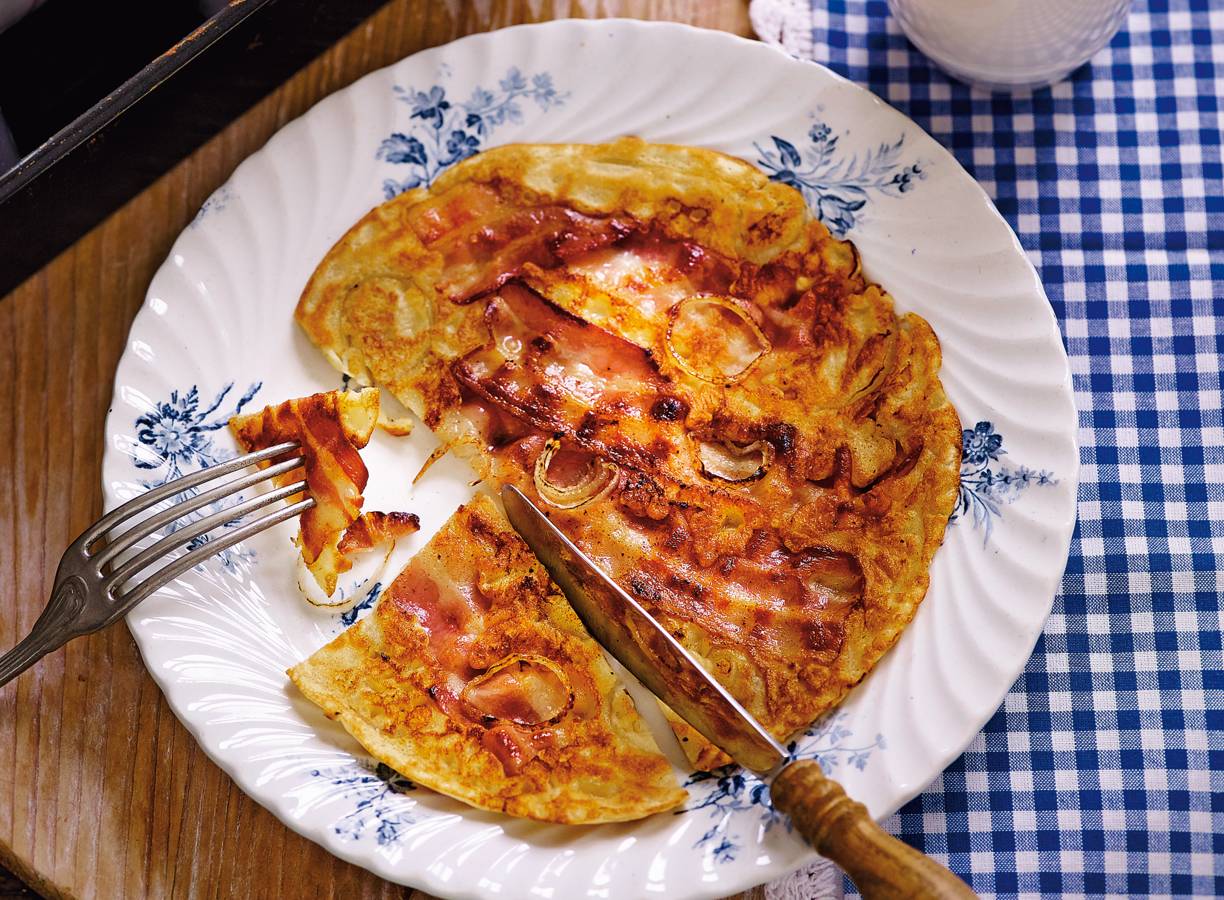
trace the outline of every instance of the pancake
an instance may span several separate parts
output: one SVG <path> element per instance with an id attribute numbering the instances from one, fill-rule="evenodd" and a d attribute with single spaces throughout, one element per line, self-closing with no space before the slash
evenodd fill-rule
<path id="1" fill-rule="evenodd" d="M 372 613 L 288 673 L 301 692 L 337 720 L 375 757 L 418 783 L 480 808 L 551 822 L 582 824 L 630 820 L 673 808 L 687 798 L 624 689 L 556 586 L 492 501 L 483 494 L 457 512 L 382 594 Z"/>
<path id="2" fill-rule="evenodd" d="M 487 479 L 516 484 L 551 512 L 555 522 L 650 610 L 779 738 L 790 736 L 838 703 L 895 642 L 927 592 L 929 568 L 956 500 L 961 443 L 960 423 L 939 382 L 939 341 L 922 317 L 897 313 L 890 295 L 864 277 L 854 246 L 834 238 L 808 211 L 800 194 L 743 162 L 717 152 L 624 139 L 601 145 L 513 145 L 486 151 L 449 169 L 429 187 L 409 191 L 369 212 L 326 255 L 301 294 L 296 320 L 334 366 L 361 382 L 383 386 Z"/>

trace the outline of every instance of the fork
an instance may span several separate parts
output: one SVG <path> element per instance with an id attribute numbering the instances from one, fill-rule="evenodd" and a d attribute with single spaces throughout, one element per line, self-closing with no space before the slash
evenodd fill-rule
<path id="1" fill-rule="evenodd" d="M 107 627 L 171 580 L 210 557 L 314 506 L 315 501 L 309 497 L 264 515 L 210 540 L 205 536 L 260 509 L 305 491 L 306 481 L 298 481 L 232 505 L 171 531 L 143 550 L 136 543 L 192 513 L 301 466 L 305 458 L 299 453 L 285 460 L 275 458 L 301 449 L 297 442 L 286 442 L 174 479 L 119 506 L 89 527 L 69 546 L 60 560 L 49 602 L 28 635 L 0 658 L 0 686 L 9 682 L 46 655 L 73 639 Z M 170 507 L 140 519 L 140 514 L 185 492 L 262 462 L 273 462 L 268 467 L 236 477 L 188 497 Z M 205 542 L 181 556 L 170 556 L 177 548 L 203 537 Z M 136 548 L 137 552 L 121 559 L 121 555 Z M 149 570 L 164 560 L 165 566 Z"/>

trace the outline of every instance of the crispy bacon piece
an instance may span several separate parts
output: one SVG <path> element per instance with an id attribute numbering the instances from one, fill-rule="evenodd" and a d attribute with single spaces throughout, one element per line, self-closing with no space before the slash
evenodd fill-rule
<path id="1" fill-rule="evenodd" d="M 368 443 L 379 416 L 379 392 L 375 387 L 356 392 L 335 391 L 320 393 L 270 406 L 258 412 L 234 417 L 229 425 L 240 446 L 248 452 L 288 441 L 299 441 L 304 459 L 303 468 L 281 477 L 281 483 L 288 484 L 304 475 L 308 493 L 317 504 L 302 514 L 297 541 L 304 561 L 322 590 L 329 596 L 334 593 L 339 574 L 351 568 L 350 554 L 417 529 L 416 516 L 404 513 L 361 513 L 368 471 L 358 452 Z"/>
<path id="2" fill-rule="evenodd" d="M 490 330 L 490 343 L 454 363 L 453 372 L 463 386 L 542 431 L 563 433 L 623 464 L 651 468 L 686 451 L 682 423 L 658 417 L 654 411 L 660 399 L 669 400 L 670 389 L 643 350 L 599 328 L 563 313 L 533 292 L 517 284 L 508 284 L 487 302 L 486 320 Z"/>
<path id="3" fill-rule="evenodd" d="M 424 245 L 442 254 L 449 276 L 438 284 L 438 289 L 453 302 L 464 303 L 501 286 L 521 272 L 527 262 L 549 267 L 573 255 L 611 245 L 631 234 L 636 226 L 625 220 L 587 216 L 562 206 L 520 207 L 504 201 L 489 184 L 464 184 L 434 200 L 417 205 L 408 215 L 409 223 Z"/>
<path id="4" fill-rule="evenodd" d="M 371 549 L 376 546 L 392 541 L 416 532 L 420 526 L 419 517 L 414 513 L 370 511 L 362 514 L 346 529 L 337 546 L 340 554 L 346 557 L 353 553 Z"/>

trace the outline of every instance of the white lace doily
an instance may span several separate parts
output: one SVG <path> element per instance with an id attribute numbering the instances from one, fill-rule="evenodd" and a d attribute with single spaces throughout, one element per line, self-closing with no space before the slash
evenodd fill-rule
<path id="1" fill-rule="evenodd" d="M 792 55 L 803 58 L 813 59 L 812 31 L 813 17 L 819 14 L 810 0 L 752 0 L 750 7 L 750 19 L 757 36 L 767 43 L 782 47 Z"/>
<path id="2" fill-rule="evenodd" d="M 838 900 L 844 896 L 844 880 L 841 871 L 831 863 L 822 859 L 817 862 L 799 870 L 786 877 L 770 883 L 766 886 L 766 900 L 827 900 L 832 897 Z"/>

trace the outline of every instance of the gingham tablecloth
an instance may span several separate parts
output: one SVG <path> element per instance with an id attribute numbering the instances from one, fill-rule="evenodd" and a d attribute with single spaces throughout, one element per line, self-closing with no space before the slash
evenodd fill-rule
<path id="1" fill-rule="evenodd" d="M 1224 100 L 1224 0 L 1139 1 L 1110 46 L 1063 83 L 1031 94 L 994 95 L 948 78 L 906 41 L 881 0 L 753 0 L 753 22 L 762 38 L 830 67 L 886 99 L 945 145 L 993 197 L 1040 273 L 1069 349 L 1079 420 L 1082 467 L 1077 526 L 1061 591 L 1030 663 L 984 731 L 930 788 L 884 824 L 889 830 L 950 866 L 984 896 L 1224 896 L 1224 662 L 1221 651 L 1224 550 L 1224 426 L 1220 369 L 1224 351 L 1224 199 L 1220 107 Z M 798 897 L 826 893 L 824 873 L 810 872 L 770 886 L 771 897 Z"/>

